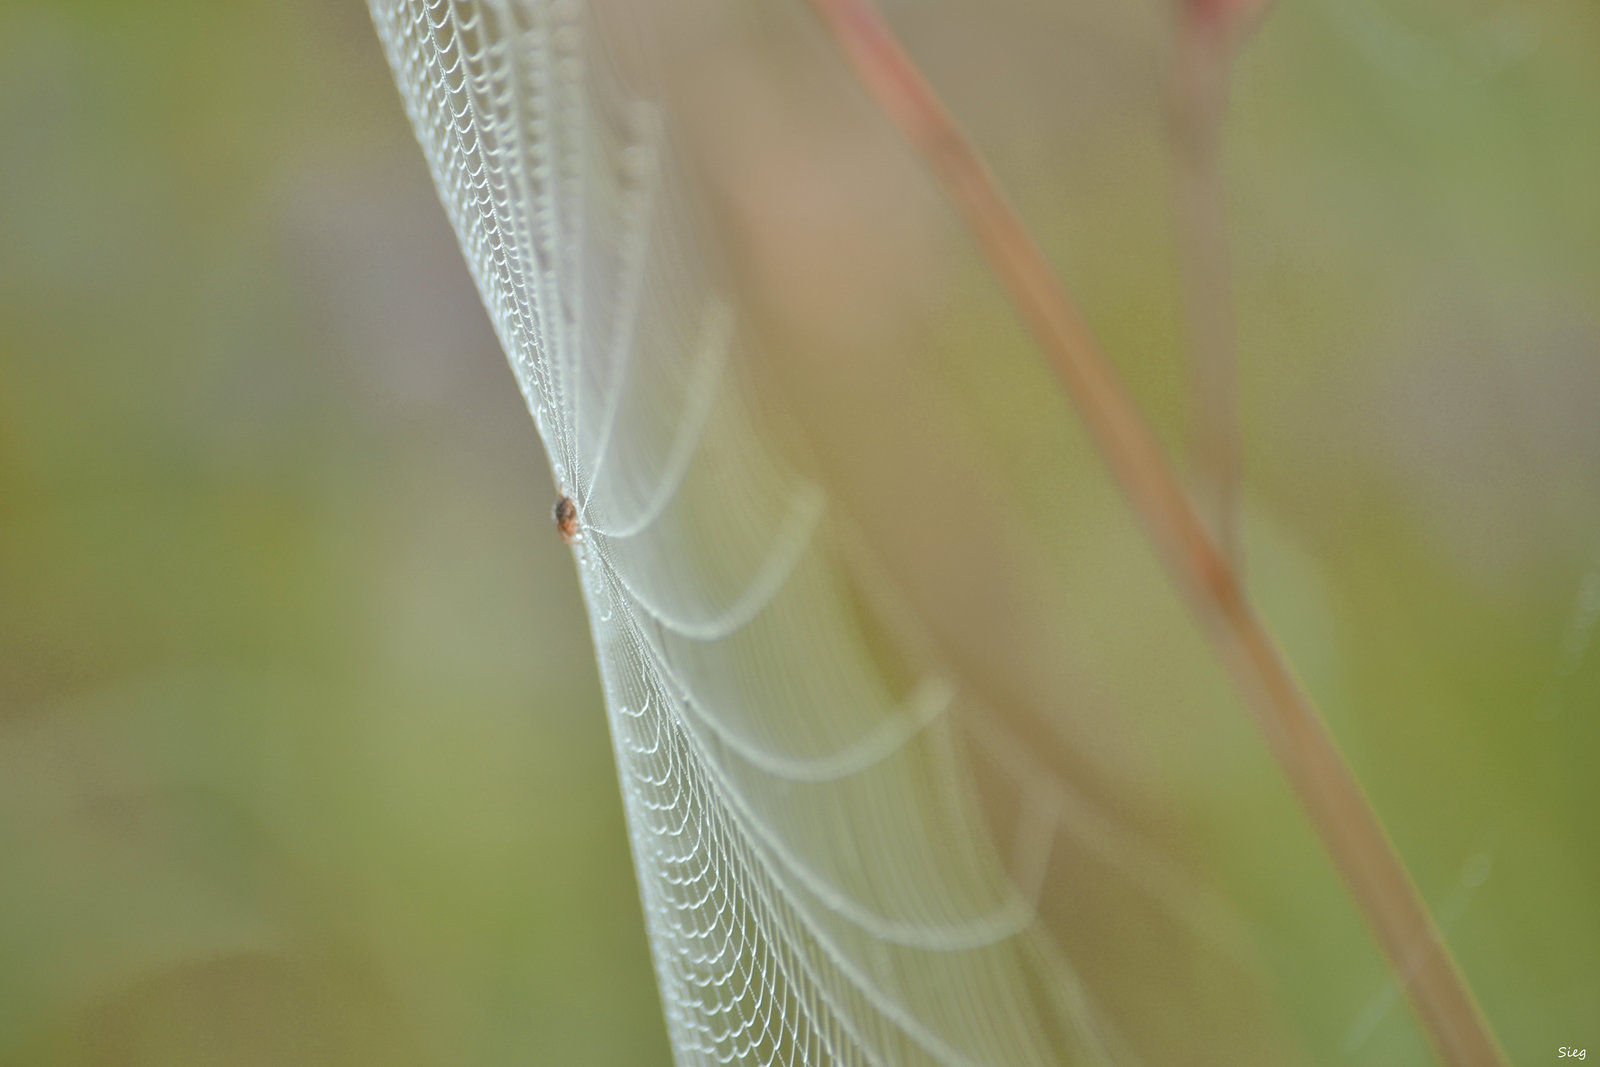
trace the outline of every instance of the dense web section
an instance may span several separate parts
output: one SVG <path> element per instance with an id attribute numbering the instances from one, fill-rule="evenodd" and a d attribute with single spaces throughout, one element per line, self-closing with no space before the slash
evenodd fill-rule
<path id="1" fill-rule="evenodd" d="M 640 888 L 672 1044 L 680 1063 L 1043 1064 L 1132 1062 L 1039 918 L 1038 900 L 1059 828 L 1075 804 L 1016 744 L 972 727 L 971 698 L 940 671 L 893 594 L 829 519 L 829 499 L 764 440 L 740 368 L 760 356 L 732 297 L 713 281 L 668 150 L 669 125 L 637 72 L 630 85 L 608 57 L 594 14 L 578 3 L 370 0 L 374 18 L 412 121 L 476 282 L 549 452 L 558 486 L 578 503 L 580 568 L 599 658 Z M 984 764 L 1016 795 L 1000 806 L 980 804 L 977 775 Z"/>

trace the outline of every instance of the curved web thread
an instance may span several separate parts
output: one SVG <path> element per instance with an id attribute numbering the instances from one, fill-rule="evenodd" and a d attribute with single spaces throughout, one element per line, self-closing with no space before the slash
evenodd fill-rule
<path id="1" fill-rule="evenodd" d="M 548 450 L 558 486 L 577 500 L 585 540 L 578 557 L 598 653 L 641 894 L 672 1045 L 681 1063 L 1032 1064 L 1134 1062 L 1039 920 L 1038 897 L 1062 819 L 1075 817 L 1063 791 L 1006 747 L 973 742 L 961 723 L 968 698 L 943 676 L 880 597 L 828 522 L 827 495 L 765 446 L 739 368 L 756 357 L 732 301 L 711 277 L 669 162 L 665 125 L 648 92 L 630 89 L 606 58 L 590 13 L 578 3 L 371 0 L 372 13 L 413 124 L 473 275 Z M 1012 825 L 992 825 L 980 807 L 973 767 L 996 759 L 1015 794 Z M 902 636 L 890 662 L 873 632 Z"/>

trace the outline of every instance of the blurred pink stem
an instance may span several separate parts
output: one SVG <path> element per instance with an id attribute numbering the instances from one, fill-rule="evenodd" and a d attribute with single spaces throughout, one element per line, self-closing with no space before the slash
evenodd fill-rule
<path id="1" fill-rule="evenodd" d="M 1504 1067 L 1506 1060 L 1386 833 L 1321 718 L 1245 595 L 1238 576 L 1182 489 L 1165 456 L 1048 263 L 984 164 L 868 0 L 810 0 L 871 94 L 927 161 L 1065 386 L 1176 584 L 1181 588 L 1218 655 L 1230 671 L 1270 748 L 1372 931 L 1441 1061 L 1451 1067 Z"/>

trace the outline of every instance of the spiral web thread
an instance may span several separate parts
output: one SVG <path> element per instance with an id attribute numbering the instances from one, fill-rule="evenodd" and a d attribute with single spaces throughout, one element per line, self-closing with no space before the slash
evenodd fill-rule
<path id="1" fill-rule="evenodd" d="M 578 558 L 599 659 L 640 889 L 672 1046 L 679 1063 L 1037 1064 L 1134 1062 L 1038 918 L 1038 900 L 1062 821 L 1087 818 L 1078 802 L 1002 735 L 977 730 L 970 699 L 939 673 L 895 599 L 827 520 L 828 497 L 764 443 L 738 368 L 759 355 L 707 268 L 671 165 L 662 113 L 608 61 L 594 15 L 579 3 L 371 0 L 372 13 L 416 132 L 479 289 L 550 455 L 557 484 L 577 502 L 583 535 Z M 980 806 L 976 773 L 985 768 L 1014 793 L 996 821 Z"/>

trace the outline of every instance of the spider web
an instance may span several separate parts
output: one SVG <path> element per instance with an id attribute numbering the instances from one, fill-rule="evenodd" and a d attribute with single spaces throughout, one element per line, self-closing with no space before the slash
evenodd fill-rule
<path id="1" fill-rule="evenodd" d="M 909 614 L 830 516 L 828 495 L 767 444 L 741 368 L 762 357 L 733 297 L 714 277 L 647 78 L 629 85 L 607 54 L 595 14 L 579 3 L 371 0 L 372 13 L 412 122 L 472 272 L 550 456 L 557 485 L 576 501 L 583 534 L 578 559 L 600 665 L 637 874 L 670 1038 L 679 1063 L 1039 1064 L 1136 1062 L 1040 918 L 1039 898 L 1064 821 L 1104 839 L 1078 801 L 1005 735 L 975 728 L 974 704 L 928 653 Z M 980 803 L 978 775 L 1006 783 L 1007 803 Z"/>

